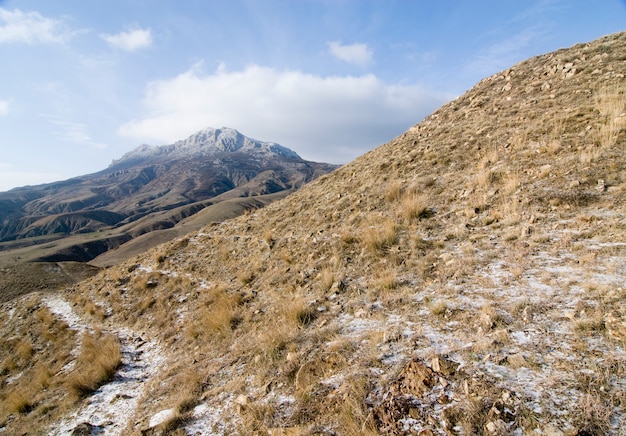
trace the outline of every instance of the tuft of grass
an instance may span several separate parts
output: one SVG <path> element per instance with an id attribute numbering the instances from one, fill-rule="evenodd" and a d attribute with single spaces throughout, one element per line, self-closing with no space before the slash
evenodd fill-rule
<path id="1" fill-rule="evenodd" d="M 327 266 L 322 269 L 319 274 L 319 282 L 321 287 L 324 292 L 330 289 L 335 281 L 336 275 L 334 268 Z"/>
<path id="2" fill-rule="evenodd" d="M 446 312 L 448 309 L 448 305 L 447 301 L 443 300 L 437 300 L 429 304 L 428 308 L 431 313 L 432 314 L 436 316 L 444 316 Z"/>
<path id="3" fill-rule="evenodd" d="M 382 216 L 377 222 L 370 221 L 369 225 L 363 229 L 362 233 L 361 240 L 366 249 L 373 254 L 379 254 L 383 251 L 391 247 L 397 241 L 399 228 L 393 220 Z"/>
<path id="4" fill-rule="evenodd" d="M 409 193 L 404 195 L 401 202 L 401 211 L 400 215 L 407 221 L 410 222 L 416 219 L 422 219 L 429 218 L 432 214 L 430 207 L 429 209 L 428 199 L 426 195 L 414 193 Z"/>
<path id="5" fill-rule="evenodd" d="M 620 131 L 626 124 L 626 116 L 623 115 L 626 111 L 626 92 L 617 84 L 612 86 L 604 86 L 599 89 L 595 96 L 595 104 L 597 109 L 605 120 L 598 129 L 598 140 L 600 147 L 605 148 L 609 147 L 615 144 Z"/>
<path id="6" fill-rule="evenodd" d="M 385 199 L 386 201 L 391 203 L 392 202 L 398 201 L 402 195 L 403 189 L 402 182 L 401 184 L 398 180 L 389 186 L 385 194 Z"/>
<path id="7" fill-rule="evenodd" d="M 237 278 L 241 283 L 245 285 L 251 283 L 254 279 L 254 272 L 250 269 L 243 268 L 237 275 Z"/>
<path id="8" fill-rule="evenodd" d="M 25 414 L 29 412 L 33 409 L 34 405 L 31 398 L 30 399 L 28 393 L 20 390 L 12 390 L 7 396 L 2 403 L 4 408 L 10 413 L 14 413 Z"/>
<path id="9" fill-rule="evenodd" d="M 99 388 L 103 384 L 111 380 L 120 364 L 121 364 L 121 346 L 119 340 L 116 336 L 96 332 L 95 334 L 87 333 L 83 334 L 80 353 L 78 357 L 74 371 L 68 379 L 67 384 L 69 391 L 75 399 L 80 399 L 90 394 Z"/>

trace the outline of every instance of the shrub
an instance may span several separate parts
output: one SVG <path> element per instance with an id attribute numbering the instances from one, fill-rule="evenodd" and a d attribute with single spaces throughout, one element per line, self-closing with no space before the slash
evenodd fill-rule
<path id="1" fill-rule="evenodd" d="M 78 399 L 86 396 L 90 394 L 103 384 L 111 380 L 117 369 L 121 363 L 121 346 L 118 338 L 112 335 L 85 333 L 82 338 L 81 351 L 76 363 L 75 370 L 68 380 L 68 387 L 73 396 Z"/>
<path id="2" fill-rule="evenodd" d="M 381 218 L 376 222 L 371 221 L 369 225 L 363 230 L 361 240 L 365 247 L 372 253 L 377 253 L 390 247 L 397 241 L 398 231 L 398 227 L 394 221 L 388 218 Z"/>

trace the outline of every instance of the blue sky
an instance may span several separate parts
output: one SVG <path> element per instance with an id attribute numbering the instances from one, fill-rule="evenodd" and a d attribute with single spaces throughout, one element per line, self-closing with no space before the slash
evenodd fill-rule
<path id="1" fill-rule="evenodd" d="M 111 161 L 143 143 L 154 145 L 170 144 L 206 127 L 232 127 L 253 138 L 281 143 L 308 159 L 343 164 L 398 135 L 443 104 L 468 90 L 479 80 L 527 58 L 626 29 L 626 0 L 454 0 L 261 0 L 251 1 L 167 0 L 62 0 L 0 0 L 0 189 L 60 180 L 106 168 Z"/>

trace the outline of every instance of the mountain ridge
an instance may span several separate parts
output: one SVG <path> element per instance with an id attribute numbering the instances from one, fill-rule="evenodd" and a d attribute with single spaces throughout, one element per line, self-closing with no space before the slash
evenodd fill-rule
<path id="1" fill-rule="evenodd" d="M 263 206 L 294 191 L 319 176 L 335 169 L 336 165 L 305 161 L 291 150 L 272 142 L 264 142 L 249 138 L 232 128 L 213 129 L 207 128 L 173 144 L 158 147 L 140 146 L 101 171 L 54 183 L 18 188 L 0 194 L 0 263 L 13 265 L 17 258 L 45 262 L 90 262 L 101 267 L 124 259 L 122 253 L 138 253 L 167 239 L 216 220 L 231 218 L 238 213 Z M 123 245 L 124 249 L 108 255 L 104 264 L 96 258 Z M 140 242 L 133 239 L 155 232 L 154 238 L 142 237 Z M 190 218 L 207 207 L 210 212 Z"/>
<path id="2" fill-rule="evenodd" d="M 187 138 L 168 145 L 154 146 L 144 144 L 127 153 L 117 160 L 113 161 L 109 168 L 123 164 L 130 160 L 143 159 L 162 159 L 170 157 L 180 158 L 182 157 L 191 158 L 199 156 L 216 155 L 223 153 L 245 152 L 267 157 L 272 156 L 279 156 L 297 159 L 302 159 L 295 151 L 273 142 L 265 142 L 250 138 L 231 128 L 223 127 L 218 129 L 212 128 L 206 128 L 196 132 Z"/>

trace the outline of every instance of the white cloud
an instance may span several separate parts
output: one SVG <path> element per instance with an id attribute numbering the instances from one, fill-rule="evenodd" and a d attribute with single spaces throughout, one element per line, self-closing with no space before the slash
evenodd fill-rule
<path id="1" fill-rule="evenodd" d="M 262 140 L 278 142 L 295 150 L 305 158 L 330 162 L 344 163 L 403 132 L 441 104 L 445 99 L 426 92 L 416 85 L 387 85 L 371 74 L 357 77 L 325 77 L 294 71 L 278 71 L 270 68 L 253 65 L 241 71 L 229 72 L 222 66 L 213 74 L 203 75 L 197 67 L 172 78 L 153 82 L 148 85 L 144 99 L 145 111 L 143 115 L 122 125 L 118 130 L 119 134 L 154 144 L 167 144 L 185 138 L 196 131 L 206 127 L 234 127 L 244 134 Z"/>
<path id="2" fill-rule="evenodd" d="M 104 34 L 100 35 L 104 40 L 114 47 L 130 52 L 140 49 L 150 47 L 153 41 L 151 29 L 131 29 L 114 35 Z"/>
<path id="3" fill-rule="evenodd" d="M 372 60 L 373 56 L 373 52 L 368 48 L 366 44 L 358 43 L 347 45 L 343 45 L 339 42 L 334 41 L 328 43 L 331 54 L 335 57 L 346 62 L 362 66 L 369 64 Z"/>
<path id="4" fill-rule="evenodd" d="M 0 116 L 5 116 L 8 114 L 9 110 L 9 102 L 5 100 L 0 100 Z"/>
<path id="5" fill-rule="evenodd" d="M 23 12 L 17 9 L 11 11 L 0 7 L 0 43 L 5 42 L 20 42 L 32 44 L 37 43 L 62 43 L 70 37 L 71 33 L 61 21 L 45 17 L 37 12 Z"/>

